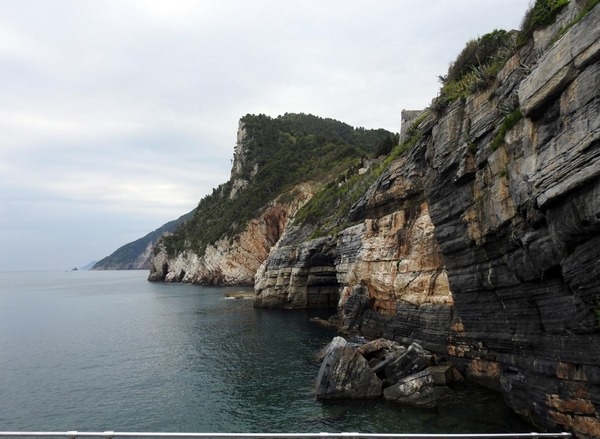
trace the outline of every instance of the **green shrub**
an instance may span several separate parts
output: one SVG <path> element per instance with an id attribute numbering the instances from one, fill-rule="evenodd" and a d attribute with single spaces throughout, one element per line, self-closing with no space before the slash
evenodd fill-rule
<path id="1" fill-rule="evenodd" d="M 523 117 L 521 110 L 517 109 L 505 117 L 500 127 L 499 131 L 492 141 L 490 146 L 493 152 L 500 147 L 504 140 L 506 133 L 512 129 Z"/>
<path id="2" fill-rule="evenodd" d="M 376 157 L 387 155 L 391 152 L 394 147 L 394 142 L 390 136 L 387 136 L 381 143 L 378 148 L 375 154 Z"/>
<path id="3" fill-rule="evenodd" d="M 332 180 L 318 191 L 308 203 L 304 205 L 296 215 L 295 224 L 299 225 L 310 224 L 318 227 L 310 238 L 318 237 L 333 233 L 337 230 L 341 230 L 351 225 L 347 215 L 353 206 L 377 180 L 395 159 L 409 151 L 422 137 L 422 133 L 418 126 L 429 116 L 429 112 L 425 111 L 414 120 L 406 131 L 403 143 L 396 145 L 385 159 L 362 174 L 358 173 L 360 166 L 351 167 L 336 178 Z"/>
<path id="4" fill-rule="evenodd" d="M 525 44 L 533 37 L 533 32 L 537 29 L 542 28 L 554 23 L 558 14 L 569 2 L 569 0 L 536 0 L 535 4 L 530 7 L 526 13 L 522 21 L 517 42 L 520 46 Z"/>
<path id="5" fill-rule="evenodd" d="M 477 39 L 469 41 L 456 59 L 450 66 L 447 74 L 440 77 L 442 84 L 439 96 L 432 102 L 431 108 L 436 114 L 440 115 L 450 102 L 460 99 L 466 99 L 470 94 L 482 91 L 492 86 L 498 73 L 512 54 L 514 47 L 514 34 L 501 29 L 490 32 Z"/>
<path id="6" fill-rule="evenodd" d="M 453 63 L 450 66 L 444 82 L 450 82 L 457 81 L 471 72 L 473 68 L 491 64 L 497 57 L 498 53 L 507 46 L 511 33 L 501 29 L 497 29 L 477 39 L 469 41 Z"/>

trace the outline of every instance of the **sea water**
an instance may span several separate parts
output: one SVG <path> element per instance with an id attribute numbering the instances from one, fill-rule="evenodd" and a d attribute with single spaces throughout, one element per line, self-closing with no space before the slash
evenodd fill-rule
<path id="1" fill-rule="evenodd" d="M 311 313 L 304 311 L 254 309 L 250 300 L 224 298 L 226 293 L 241 291 L 237 288 L 220 288 L 175 284 L 148 283 L 146 271 L 74 271 L 0 273 L 0 431 L 105 431 L 238 432 L 293 432 L 434 433 L 531 431 L 529 427 L 503 405 L 499 395 L 467 389 L 462 395 L 462 402 L 436 410 L 416 410 L 379 400 L 324 403 L 314 400 L 313 390 L 318 368 L 314 355 L 336 335 L 333 331 L 310 321 Z"/>

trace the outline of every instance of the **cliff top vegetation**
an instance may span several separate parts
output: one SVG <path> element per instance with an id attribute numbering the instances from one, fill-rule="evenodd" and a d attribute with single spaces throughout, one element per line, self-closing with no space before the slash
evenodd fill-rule
<path id="1" fill-rule="evenodd" d="M 553 24 L 556 20 L 559 13 L 569 4 L 570 0 L 536 0 L 527 11 L 522 21 L 519 31 L 509 31 L 497 29 L 478 38 L 469 41 L 454 61 L 450 65 L 447 73 L 439 77 L 442 86 L 439 95 L 432 102 L 431 109 L 439 115 L 452 101 L 465 98 L 472 94 L 487 89 L 493 85 L 498 73 L 508 60 L 512 56 L 517 52 L 519 48 L 528 44 L 533 40 L 534 31 Z M 577 17 L 569 23 L 557 34 L 556 38 L 560 37 L 567 29 L 586 15 L 600 0 L 584 0 L 579 7 L 581 11 Z"/>
<path id="2" fill-rule="evenodd" d="M 179 227 L 174 234 L 162 240 L 169 256 L 189 249 L 199 255 L 204 254 L 206 247 L 224 237 L 233 238 L 243 230 L 250 219 L 257 217 L 263 207 L 283 193 L 290 191 L 298 184 L 304 182 L 327 182 L 348 170 L 360 164 L 363 158 L 375 155 L 378 151 L 386 148 L 390 141 L 397 144 L 398 136 L 384 129 L 372 130 L 356 128 L 338 121 L 311 115 L 287 113 L 274 119 L 265 115 L 247 115 L 242 118 L 245 134 L 243 142 L 244 158 L 236 158 L 241 161 L 241 170 L 232 178 L 245 180 L 249 183 L 232 198 L 228 197 L 233 187 L 233 179 L 215 189 L 200 201 L 193 217 Z"/>

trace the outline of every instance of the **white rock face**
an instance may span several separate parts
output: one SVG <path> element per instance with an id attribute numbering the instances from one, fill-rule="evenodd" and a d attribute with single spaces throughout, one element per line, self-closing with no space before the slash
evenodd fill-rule
<path id="1" fill-rule="evenodd" d="M 242 121 L 240 121 L 238 126 L 237 139 L 230 179 L 232 182 L 232 189 L 228 196 L 229 199 L 234 199 L 241 189 L 245 188 L 249 184 L 249 180 L 245 179 L 241 177 L 244 165 L 246 165 L 248 150 L 247 146 L 246 146 L 247 132 Z M 252 178 L 258 173 L 258 164 L 255 163 L 249 177 Z"/>
<path id="2" fill-rule="evenodd" d="M 311 193 L 309 186 L 302 186 L 296 190 L 297 197 L 290 202 L 284 204 L 277 202 L 271 203 L 261 216 L 248 222 L 246 229 L 236 239 L 223 239 L 207 247 L 205 253 L 201 257 L 189 250 L 182 253 L 170 259 L 164 250 L 155 255 L 151 263 L 149 280 L 153 281 L 180 282 L 207 285 L 226 285 L 253 286 L 255 275 L 269 254 L 270 250 L 279 240 L 288 223 L 302 204 L 306 202 Z"/>

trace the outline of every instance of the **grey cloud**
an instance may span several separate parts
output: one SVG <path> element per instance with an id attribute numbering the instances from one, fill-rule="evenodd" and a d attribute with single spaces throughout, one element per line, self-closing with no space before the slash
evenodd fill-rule
<path id="1" fill-rule="evenodd" d="M 76 0 L 0 0 L 0 129 L 0 200 L 6 208 L 0 216 L 1 269 L 65 269 L 105 256 L 117 248 L 192 209 L 203 195 L 228 178 L 238 119 L 246 113 L 264 113 L 274 116 L 287 112 L 304 112 L 335 118 L 357 126 L 398 131 L 401 109 L 425 107 L 440 88 L 436 79 L 469 39 L 498 28 L 517 28 L 528 4 L 528 0 L 479 0 L 276 1 L 110 0 L 87 2 Z"/>

